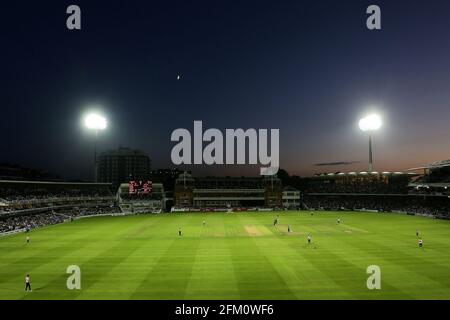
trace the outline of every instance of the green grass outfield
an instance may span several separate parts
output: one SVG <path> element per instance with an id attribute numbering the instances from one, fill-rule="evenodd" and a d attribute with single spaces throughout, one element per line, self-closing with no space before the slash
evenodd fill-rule
<path id="1" fill-rule="evenodd" d="M 311 216 L 309 212 L 279 212 L 279 226 L 273 227 L 274 213 L 203 213 L 89 218 L 31 231 L 31 244 L 25 245 L 25 233 L 0 238 L 0 299 L 450 299 L 450 221 L 395 214 L 318 212 Z M 81 269 L 81 290 L 70 291 L 66 287 L 66 267 L 77 264 Z M 368 290 L 366 268 L 370 265 L 378 265 L 381 269 L 381 290 Z M 24 293 L 24 276 L 30 272 L 34 292 Z M 416 228 L 423 234 L 424 248 L 417 247 Z M 312 234 L 313 244 L 308 246 L 306 238 L 308 233 Z M 287 224 L 292 225 L 293 233 L 287 234 Z M 183 237 L 178 236 L 179 225 L 184 231 Z M 336 221 L 339 217 L 343 220 L 339 226 Z"/>

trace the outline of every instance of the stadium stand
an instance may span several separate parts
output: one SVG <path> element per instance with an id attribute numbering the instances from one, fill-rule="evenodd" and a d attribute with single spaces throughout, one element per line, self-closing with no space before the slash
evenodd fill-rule
<path id="1" fill-rule="evenodd" d="M 304 178 L 304 192 L 310 194 L 321 194 L 325 193 L 332 194 L 408 194 L 408 184 L 411 178 L 418 175 L 414 173 L 390 172 L 379 173 L 375 172 L 370 173 L 364 172 L 351 172 L 349 173 L 332 173 L 316 175 L 316 176 L 308 178 Z"/>
<path id="2" fill-rule="evenodd" d="M 331 210 L 335 211 L 342 210 L 349 210 L 354 211 L 363 210 L 383 212 L 401 212 L 410 214 L 425 215 L 433 216 L 437 218 L 450 219 L 450 202 L 448 198 L 444 197 L 422 197 L 406 195 L 362 196 L 349 195 L 331 196 L 319 196 L 308 196 L 303 199 L 304 209 L 311 210 Z"/>
<path id="3" fill-rule="evenodd" d="M 424 169 L 425 173 L 414 180 L 409 184 L 409 193 L 423 195 L 450 196 L 450 160 L 441 161 L 432 163 L 425 167 L 420 169 Z"/>
<path id="4" fill-rule="evenodd" d="M 450 161 L 444 161 L 430 164 L 424 174 L 395 172 L 371 173 L 364 172 L 356 173 L 321 174 L 310 178 L 306 178 L 304 183 L 302 204 L 304 209 L 339 210 L 367 210 L 383 212 L 402 212 L 410 214 L 425 215 L 446 219 L 450 219 L 450 186 L 447 182 L 450 176 Z"/>
<path id="5" fill-rule="evenodd" d="M 116 213 L 121 211 L 116 205 L 116 198 L 113 194 L 110 188 L 110 184 L 76 183 L 50 182 L 26 181 L 11 181 L 0 181 L 0 232 L 7 232 L 22 229 L 27 229 L 59 223 L 65 220 L 81 216 Z"/>
<path id="6" fill-rule="evenodd" d="M 162 183 L 154 183 L 148 181 L 151 191 L 147 193 L 131 193 L 129 183 L 121 184 L 117 191 L 113 192 L 110 184 L 25 181 L 0 181 L 0 233 L 31 229 L 93 215 L 129 213 L 159 213 L 167 209 L 168 193 L 175 204 L 171 211 L 236 211 L 284 209 L 321 210 L 364 210 L 382 212 L 402 212 L 411 214 L 432 216 L 438 218 L 450 219 L 450 160 L 431 164 L 425 168 L 424 174 L 395 172 L 371 173 L 364 172 L 336 173 L 329 173 L 293 180 L 299 183 L 295 186 L 282 186 L 282 180 L 276 177 L 194 177 L 189 173 L 185 172 L 179 175 L 174 184 L 173 190 L 166 191 Z"/>
<path id="7" fill-rule="evenodd" d="M 179 176 L 175 183 L 174 198 L 175 210 L 185 208 L 197 209 L 208 208 L 247 207 L 282 207 L 282 187 L 281 180 L 275 177 L 194 177 L 188 173 L 184 173 Z"/>
<path id="8" fill-rule="evenodd" d="M 289 209 L 296 209 L 300 208 L 301 204 L 301 194 L 299 190 L 290 186 L 286 186 L 283 190 L 282 195 L 283 207 Z"/>
<path id="9" fill-rule="evenodd" d="M 17 215 L 9 215 L 2 218 L 0 216 L 0 233 L 5 232 L 9 232 L 19 230 L 25 231 L 44 226 L 53 225 L 85 216 L 111 215 L 120 212 L 120 209 L 116 206 L 112 206 L 108 207 L 87 207 L 64 209 L 60 209 L 56 211 L 35 214 Z"/>

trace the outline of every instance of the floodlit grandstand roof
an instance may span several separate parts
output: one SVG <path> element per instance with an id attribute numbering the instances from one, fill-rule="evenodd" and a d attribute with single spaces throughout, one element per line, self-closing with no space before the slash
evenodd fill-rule
<path id="1" fill-rule="evenodd" d="M 436 168 L 450 166 L 450 160 L 443 160 L 441 161 L 437 161 L 432 163 L 427 166 L 430 168 Z"/>
<path id="2" fill-rule="evenodd" d="M 443 160 L 439 161 L 436 161 L 429 164 L 425 166 L 413 168 L 408 169 L 407 171 L 411 171 L 421 169 L 435 169 L 439 168 L 448 167 L 450 166 L 450 160 Z"/>
<path id="3" fill-rule="evenodd" d="M 395 172 L 389 172 L 385 171 L 380 173 L 378 172 L 368 172 L 365 171 L 361 172 L 350 172 L 346 173 L 342 172 L 334 173 L 323 173 L 314 175 L 314 177 L 318 177 L 339 176 L 339 177 L 346 176 L 367 176 L 371 175 L 375 176 L 384 175 L 414 175 L 414 173 L 400 172 L 399 171 Z"/>

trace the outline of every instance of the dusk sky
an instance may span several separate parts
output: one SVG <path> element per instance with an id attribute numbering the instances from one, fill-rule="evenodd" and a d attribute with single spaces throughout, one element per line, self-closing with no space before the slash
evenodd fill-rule
<path id="1" fill-rule="evenodd" d="M 450 158 L 450 4 L 448 0 L 342 1 L 260 1 L 59 1 L 3 3 L 0 26 L 1 46 L 1 94 L 0 161 L 46 170 L 70 178 L 90 178 L 92 164 L 94 135 L 82 128 L 81 121 L 84 113 L 97 105 L 107 117 L 110 127 L 99 135 L 99 150 L 106 150 L 123 146 L 144 150 L 152 157 L 153 169 L 171 167 L 170 152 L 175 143 L 170 141 L 171 132 L 179 127 L 193 131 L 193 120 L 202 120 L 205 128 L 280 129 L 280 166 L 292 174 L 309 175 L 319 172 L 358 171 L 367 169 L 368 137 L 358 129 L 358 120 L 370 111 L 382 115 L 384 125 L 374 136 L 374 169 L 378 171 L 403 170 Z M 223 175 L 258 175 L 260 165 L 243 168 L 239 166 L 192 166 L 193 173 Z M 82 30 L 72 31 L 66 28 L 66 8 L 71 4 L 80 5 L 82 12 Z M 366 8 L 371 4 L 380 5 L 382 14 L 382 30 L 371 31 L 366 28 Z M 346 165 L 317 165 L 344 161 Z"/>

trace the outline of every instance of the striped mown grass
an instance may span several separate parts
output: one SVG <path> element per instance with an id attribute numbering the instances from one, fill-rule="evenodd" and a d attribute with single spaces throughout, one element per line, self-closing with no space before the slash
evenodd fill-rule
<path id="1" fill-rule="evenodd" d="M 312 216 L 307 212 L 279 212 L 279 225 L 273 227 L 276 212 L 264 213 L 202 213 L 90 218 L 55 226 L 35 230 L 30 233 L 31 243 L 26 245 L 24 233 L 0 239 L 0 299 L 450 299 L 450 222 L 406 215 L 346 212 L 317 212 Z M 68 290 L 66 268 L 70 265 L 78 265 L 81 269 L 81 290 Z M 365 272 L 369 265 L 378 265 L 381 269 L 381 290 L 368 290 L 366 284 L 369 275 Z M 27 273 L 31 274 L 33 293 L 24 293 L 24 279 Z M 419 229 L 424 242 L 423 249 L 417 246 L 416 229 Z M 308 246 L 306 238 L 309 233 L 312 237 L 312 244 Z M 177 236 L 180 226 L 184 235 Z M 289 224 L 293 232 L 286 232 Z M 337 225 L 338 217 L 343 221 Z"/>

